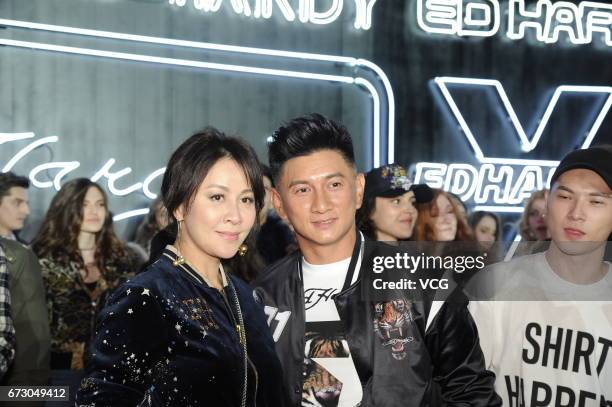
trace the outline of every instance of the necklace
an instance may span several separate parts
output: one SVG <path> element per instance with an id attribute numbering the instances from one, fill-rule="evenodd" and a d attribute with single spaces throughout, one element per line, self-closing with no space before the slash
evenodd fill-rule
<path id="1" fill-rule="evenodd" d="M 231 304 L 226 292 L 222 287 L 221 294 L 225 302 L 229 309 L 230 318 L 235 326 L 239 341 L 243 351 L 243 373 L 244 371 L 241 403 L 241 407 L 245 407 L 246 405 L 248 388 L 248 364 L 249 362 L 245 326 L 242 312 L 236 289 L 231 280 L 225 277 L 225 273 L 221 265 L 219 269 L 219 273 L 221 277 L 223 287 L 223 280 L 227 280 L 227 286 L 232 297 Z M 181 269 L 189 274 L 192 274 L 188 267 L 186 266 L 184 261 L 177 264 L 175 263 L 176 259 L 164 252 L 165 256 L 173 260 L 173 265 Z M 197 273 L 209 286 L 213 287 L 203 276 Z M 174 256 L 178 255 L 173 252 Z"/>

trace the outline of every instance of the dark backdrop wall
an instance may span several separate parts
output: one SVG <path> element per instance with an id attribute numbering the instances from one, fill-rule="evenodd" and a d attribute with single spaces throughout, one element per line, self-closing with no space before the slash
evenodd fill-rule
<path id="1" fill-rule="evenodd" d="M 11 169 L 25 175 L 43 163 L 62 162 L 57 168 L 40 171 L 35 178 L 48 184 L 68 162 L 81 164 L 62 179 L 93 176 L 113 157 L 112 173 L 129 167 L 132 172 L 118 179 L 114 185 L 124 196 L 112 195 L 111 208 L 115 214 L 146 207 L 150 199 L 140 187 L 125 191 L 164 165 L 173 149 L 195 131 L 209 125 L 246 138 L 266 162 L 266 139 L 282 121 L 316 110 L 344 123 L 354 135 L 360 169 L 366 170 L 372 167 L 372 99 L 363 88 L 340 83 L 233 73 L 61 53 L 5 46 L 0 48 L 0 133 L 35 132 L 34 138 L 6 142 L 0 146 L 0 165 L 4 166 L 30 143 L 52 135 L 59 138 L 25 154 Z M 184 40 L 362 58 L 378 64 L 389 77 L 395 95 L 396 163 L 413 164 L 422 161 L 476 163 L 473 152 L 458 127 L 448 115 L 431 80 L 439 75 L 500 80 L 520 120 L 527 129 L 554 88 L 563 84 L 609 86 L 612 79 L 609 47 L 565 44 L 537 45 L 526 40 L 510 41 L 502 35 L 489 38 L 465 38 L 425 33 L 416 23 L 417 1 L 380 0 L 374 4 L 371 30 L 355 29 L 356 2 L 344 0 L 342 13 L 335 22 L 323 26 L 284 20 L 274 2 L 271 19 L 258 19 L 234 14 L 229 0 L 224 0 L 218 12 L 209 14 L 195 8 L 190 0 L 181 8 L 165 0 L 0 0 L 0 18 Z M 601 105 L 601 99 L 577 98 L 560 101 L 536 150 L 524 155 L 499 115 L 498 101 L 471 90 L 460 89 L 454 95 L 486 151 L 499 157 L 558 160 L 562 154 L 575 147 L 584 131 L 580 117 Z M 12 28 L 4 28 L 0 37 L 6 39 L 228 64 L 257 64 L 261 67 L 353 76 L 345 67 L 300 61 L 289 63 L 276 58 L 177 48 Z M 27 233 L 32 234 L 56 190 L 49 186 L 31 189 L 33 212 Z M 603 122 L 594 143 L 612 142 L 612 119 L 608 116 Z M 117 222 L 118 231 L 126 238 L 135 219 Z M 330 7 L 331 0 L 314 2 L 320 11 Z M 149 185 L 151 192 L 156 193 L 161 179 L 157 176 Z M 109 190 L 108 176 L 100 178 L 101 184 Z M 300 1 L 287 0 L 297 11 Z"/>
<path id="2" fill-rule="evenodd" d="M 397 108 L 398 158 L 409 163 L 420 161 L 453 162 L 470 162 L 474 157 L 469 145 L 457 130 L 457 125 L 446 120 L 430 86 L 430 79 L 441 76 L 496 79 L 501 82 L 520 120 L 526 128 L 541 116 L 542 104 L 550 99 L 552 90 L 561 85 L 612 86 L 612 47 L 601 45 L 596 41 L 592 44 L 574 45 L 562 34 L 558 43 L 544 44 L 528 39 L 510 41 L 503 33 L 504 25 L 497 35 L 487 38 L 464 37 L 425 33 L 417 24 L 417 0 L 404 2 L 384 1 L 377 3 L 373 26 L 374 43 L 372 59 L 387 73 L 394 88 Z M 542 138 L 541 146 L 531 155 L 521 153 L 519 146 L 492 114 L 491 102 L 483 99 L 481 94 L 475 93 L 460 99 L 486 145 L 494 156 L 503 157 L 557 160 L 570 150 L 576 148 L 583 135 L 576 126 L 588 110 L 599 102 L 588 98 L 570 101 L 561 101 Z M 593 144 L 612 142 L 612 115 L 607 115 Z M 508 1 L 500 1 L 503 23 L 508 5 Z M 537 1 L 526 1 L 532 8 Z"/>

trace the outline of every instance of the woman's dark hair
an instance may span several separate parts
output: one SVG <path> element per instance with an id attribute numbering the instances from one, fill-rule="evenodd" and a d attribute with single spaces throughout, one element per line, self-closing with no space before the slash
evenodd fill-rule
<path id="1" fill-rule="evenodd" d="M 253 191 L 257 214 L 263 206 L 265 192 L 262 180 L 262 174 L 260 164 L 254 151 L 248 144 L 238 138 L 228 136 L 213 127 L 207 127 L 202 131 L 195 134 L 182 143 L 173 153 L 168 163 L 161 187 L 162 200 L 168 212 L 169 218 L 173 223 L 177 222 L 173 213 L 182 205 L 187 213 L 198 189 L 215 163 L 222 158 L 229 158 L 235 161 L 243 169 L 249 185 Z"/>
<path id="2" fill-rule="evenodd" d="M 334 150 L 341 154 L 350 165 L 355 165 L 354 151 L 351 136 L 345 127 L 316 113 L 294 119 L 280 127 L 272 136 L 273 140 L 268 146 L 269 163 L 274 183 L 277 183 L 282 167 L 286 161 L 296 157 L 305 156 L 321 150 Z"/>
<path id="3" fill-rule="evenodd" d="M 490 217 L 494 219 L 496 227 L 495 237 L 495 241 L 498 242 L 501 240 L 502 225 L 499 216 L 491 212 L 485 211 L 475 211 L 469 216 L 468 222 L 473 231 L 475 231 L 476 227 L 481 220 L 485 217 Z"/>
<path id="4" fill-rule="evenodd" d="M 448 193 L 439 189 L 432 189 L 433 193 L 433 199 L 427 203 L 416 204 L 419 213 L 415 227 L 414 237 L 418 241 L 436 241 L 435 232 L 432 224 L 435 217 L 439 216 L 439 209 L 436 202 L 438 197 L 442 195 L 446 196 L 450 203 L 454 214 L 457 220 L 457 231 L 454 241 L 472 241 L 474 240 L 472 231 L 459 211 L 457 205 Z"/>
<path id="5" fill-rule="evenodd" d="M 38 257 L 49 257 L 60 264 L 66 266 L 72 261 L 84 267 L 83 261 L 78 245 L 78 239 L 83 217 L 83 205 L 85 196 L 90 188 L 97 188 L 103 197 L 106 213 L 102 228 L 96 235 L 96 247 L 94 256 L 96 265 L 101 272 L 105 272 L 105 265 L 109 260 L 128 255 L 123 245 L 114 232 L 112 216 L 108 208 L 108 199 L 106 194 L 98 184 L 86 178 L 78 178 L 65 183 L 52 200 L 41 227 L 32 244 L 32 248 Z"/>
<path id="6" fill-rule="evenodd" d="M 356 221 L 358 229 L 366 236 L 373 240 L 377 240 L 376 231 L 376 227 L 373 220 L 371 218 L 372 213 L 376 210 L 376 196 L 371 196 L 364 199 L 361 206 L 356 213 Z"/>
<path id="7" fill-rule="evenodd" d="M 167 210 L 171 224 L 157 235 L 151 246 L 151 254 L 149 264 L 158 257 L 166 244 L 172 244 L 176 236 L 176 220 L 174 216 L 174 211 L 184 204 L 185 211 L 188 211 L 198 189 L 215 163 L 222 158 L 231 158 L 243 169 L 249 185 L 253 191 L 256 210 L 256 214 L 260 212 L 264 202 L 265 191 L 262 179 L 262 169 L 255 152 L 248 144 L 238 138 L 228 136 L 216 129 L 208 126 L 202 131 L 193 135 L 177 148 L 170 158 L 162 183 L 161 189 L 162 199 Z M 255 226 L 244 241 L 249 248 L 245 257 L 237 255 L 229 259 L 222 259 L 223 264 L 227 271 L 234 273 L 247 281 L 252 280 L 263 268 L 263 262 L 256 252 L 256 247 L 254 238 Z"/>

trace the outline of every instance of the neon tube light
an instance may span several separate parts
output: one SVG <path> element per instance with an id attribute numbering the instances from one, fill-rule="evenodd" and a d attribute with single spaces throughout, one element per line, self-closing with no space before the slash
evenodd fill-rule
<path id="1" fill-rule="evenodd" d="M 500 33 L 502 19 L 506 19 L 504 23 L 506 37 L 512 40 L 519 40 L 525 38 L 527 30 L 533 31 L 537 42 L 545 44 L 556 44 L 566 40 L 569 44 L 578 45 L 593 43 L 594 34 L 599 34 L 603 45 L 608 47 L 612 46 L 612 5 L 603 2 L 583 1 L 577 2 L 541 0 L 529 2 L 532 9 L 528 9 L 526 0 L 479 0 L 475 1 L 463 0 L 416 0 L 417 23 L 421 30 L 430 34 L 464 37 L 489 37 Z M 505 10 L 500 10 L 503 3 Z M 484 16 L 476 18 L 476 14 Z"/>
<path id="2" fill-rule="evenodd" d="M 605 99 L 603 105 L 597 113 L 588 120 L 589 130 L 583 135 L 584 139 L 580 144 L 582 148 L 589 148 L 612 104 L 612 87 L 602 86 L 583 86 L 563 85 L 556 88 L 543 114 L 537 129 L 530 141 L 525 133 L 500 82 L 495 80 L 471 78 L 442 77 L 434 79 L 443 97 L 437 101 L 445 104 L 461 129 L 460 133 L 466 138 L 480 164 L 453 163 L 449 164 L 421 162 L 416 165 L 415 183 L 424 182 L 435 188 L 441 188 L 459 195 L 463 200 L 474 202 L 476 209 L 496 212 L 519 213 L 523 211 L 522 203 L 530 195 L 532 191 L 549 187 L 551 177 L 559 162 L 558 160 L 549 160 L 489 157 L 485 155 L 446 85 L 455 84 L 471 87 L 489 87 L 496 91 L 513 125 L 524 152 L 531 152 L 542 140 L 542 135 L 561 96 L 567 93 L 578 93 L 602 95 Z M 508 135 L 513 140 L 515 135 Z"/>
<path id="3" fill-rule="evenodd" d="M 517 116 L 501 83 L 497 80 L 453 77 L 438 77 L 434 79 L 448 105 L 473 149 L 478 160 L 482 162 L 512 163 L 509 159 L 496 158 L 485 158 L 470 128 L 466 122 L 448 88 L 447 84 L 456 84 L 472 86 L 482 86 L 493 87 L 502 102 L 504 108 L 521 143 L 521 147 L 524 152 L 530 152 L 537 146 L 561 95 L 567 93 L 601 94 L 607 95 L 607 99 L 590 129 L 584 145 L 590 144 L 599 129 L 612 104 L 612 87 L 604 86 L 581 86 L 563 85 L 556 88 L 530 141 Z"/>
<path id="4" fill-rule="evenodd" d="M 286 58 L 296 60 L 304 60 L 329 62 L 367 70 L 377 77 L 381 82 L 385 91 L 387 120 L 386 134 L 388 141 L 387 159 L 383 159 L 379 156 L 375 156 L 373 161 L 375 168 L 387 162 L 394 163 L 395 123 L 395 101 L 390 81 L 382 69 L 370 61 L 351 57 L 247 47 L 146 36 L 54 25 L 7 19 L 0 19 L 0 25 L 10 27 L 36 30 L 92 37 L 198 49 Z M 157 57 L 134 54 L 94 50 L 88 50 L 84 48 L 66 47 L 21 41 L 9 42 L 14 40 L 3 40 L 1 44 L 25 48 L 42 49 L 52 51 L 79 54 L 79 50 L 87 50 L 82 55 L 88 55 L 137 61 L 186 66 L 209 69 L 228 70 L 236 72 L 256 73 L 294 78 L 300 78 L 354 84 L 354 78 L 305 72 L 299 72 L 250 67 Z M 174 63 L 173 61 L 184 61 L 184 65 Z"/>
<path id="5" fill-rule="evenodd" d="M 338 20 L 344 8 L 344 0 L 330 0 L 331 2 L 328 9 L 324 11 L 318 11 L 314 8 L 318 0 L 299 0 L 297 12 L 301 23 L 320 24 L 330 24 Z M 257 19 L 263 18 L 268 19 L 272 16 L 273 0 L 255 0 L 252 8 L 248 0 L 229 0 L 229 3 L 234 13 L 240 15 Z M 356 10 L 355 11 L 354 28 L 367 30 L 371 27 L 372 13 L 373 7 L 377 0 L 354 0 Z M 223 0 L 191 0 L 195 9 L 209 13 L 216 13 L 221 7 Z M 287 0 L 274 0 L 285 19 L 290 22 L 295 21 L 297 15 Z M 188 0 L 168 0 L 169 5 L 181 8 L 186 6 Z"/>
<path id="6" fill-rule="evenodd" d="M 149 213 L 149 208 L 141 208 L 143 209 L 138 209 L 124 212 L 113 216 L 113 221 L 118 221 L 130 218 L 132 217 L 145 215 Z"/>

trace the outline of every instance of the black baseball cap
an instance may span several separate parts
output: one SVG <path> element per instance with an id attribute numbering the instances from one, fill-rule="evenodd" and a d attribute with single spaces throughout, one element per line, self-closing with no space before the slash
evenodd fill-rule
<path id="1" fill-rule="evenodd" d="M 609 187 L 612 188 L 612 146 L 598 146 L 585 149 L 574 150 L 565 156 L 560 162 L 551 179 L 551 188 L 563 173 L 570 170 L 582 168 L 592 170 L 602 177 Z"/>
<path id="2" fill-rule="evenodd" d="M 413 190 L 417 203 L 425 203 L 430 202 L 433 198 L 433 192 L 429 186 L 425 184 L 414 184 L 412 180 L 407 174 L 406 168 L 398 164 L 390 164 L 373 169 L 366 174 L 365 179 L 365 184 L 364 199 L 368 199 L 371 197 L 395 197 Z"/>

